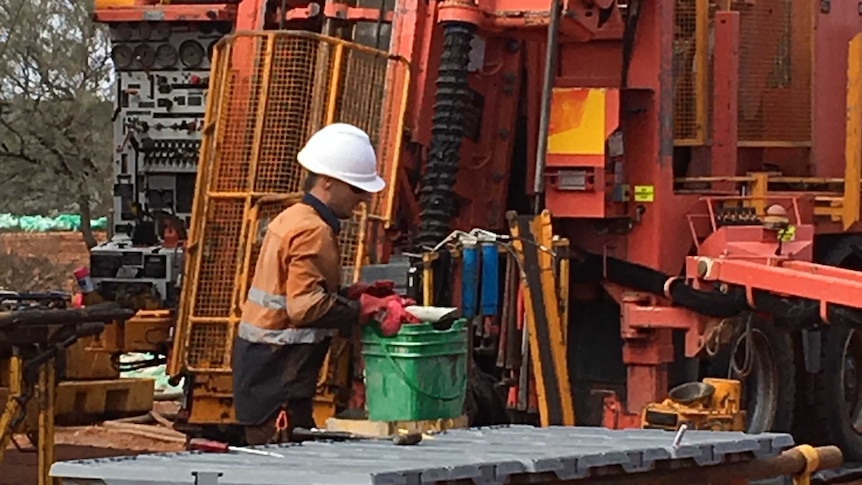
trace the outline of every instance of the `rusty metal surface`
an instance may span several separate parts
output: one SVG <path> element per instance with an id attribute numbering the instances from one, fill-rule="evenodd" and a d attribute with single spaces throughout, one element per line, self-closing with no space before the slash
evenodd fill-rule
<path id="1" fill-rule="evenodd" d="M 340 484 L 407 485 L 465 479 L 471 479 L 478 484 L 500 484 L 513 475 L 550 473 L 563 480 L 581 478 L 600 468 L 619 467 L 625 473 L 647 472 L 661 462 L 695 462 L 699 467 L 719 464 L 732 454 L 746 454 L 759 458 L 773 457 L 794 444 L 791 435 L 766 433 L 758 435 L 730 432 L 688 431 L 677 448 L 672 446 L 675 433 L 659 430 L 614 430 L 586 427 L 549 427 L 512 426 L 508 427 L 455 430 L 426 439 L 416 446 L 395 446 L 388 442 L 376 441 L 330 443 L 310 442 L 299 445 L 256 447 L 281 454 L 284 458 L 242 454 L 178 453 L 60 462 L 51 467 L 52 476 L 64 479 L 63 483 L 80 483 L 73 480 L 92 479 L 108 485 L 158 484 L 193 484 L 197 473 L 200 485 Z"/>

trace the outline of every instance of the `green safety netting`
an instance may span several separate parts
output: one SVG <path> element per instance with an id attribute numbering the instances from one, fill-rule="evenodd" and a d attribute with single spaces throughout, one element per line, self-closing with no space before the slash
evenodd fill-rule
<path id="1" fill-rule="evenodd" d="M 74 214 L 62 214 L 54 217 L 46 216 L 21 216 L 5 213 L 0 215 L 0 231 L 35 232 L 75 231 L 80 229 L 81 221 L 80 215 Z M 107 227 L 107 217 L 101 217 L 91 221 L 91 226 L 93 230 L 105 230 Z"/>
<path id="2" fill-rule="evenodd" d="M 176 386 L 171 386 L 168 382 L 169 378 L 166 373 L 166 366 L 163 364 L 157 366 L 136 370 L 121 372 L 121 377 L 130 378 L 150 378 L 155 380 L 155 388 L 156 392 L 177 392 L 182 391 L 183 387 L 182 381 Z M 146 353 L 129 353 L 121 355 L 120 362 L 124 364 L 129 364 L 153 359 L 154 355 Z"/>

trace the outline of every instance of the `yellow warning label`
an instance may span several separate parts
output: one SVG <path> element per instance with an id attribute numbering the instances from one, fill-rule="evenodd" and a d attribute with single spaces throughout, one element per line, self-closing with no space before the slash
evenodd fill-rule
<path id="1" fill-rule="evenodd" d="M 785 230 L 779 231 L 778 235 L 778 239 L 782 242 L 792 242 L 795 238 L 795 226 L 791 225 L 786 228 Z"/>
<path id="2" fill-rule="evenodd" d="M 634 188 L 634 200 L 637 202 L 654 202 L 654 186 L 650 185 L 635 185 Z"/>

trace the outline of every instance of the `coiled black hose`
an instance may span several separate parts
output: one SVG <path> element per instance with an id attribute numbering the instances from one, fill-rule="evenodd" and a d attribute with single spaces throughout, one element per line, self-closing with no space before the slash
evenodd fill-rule
<path id="1" fill-rule="evenodd" d="M 450 222 L 456 211 L 454 188 L 460 160 L 460 150 L 465 131 L 465 116 L 470 109 L 471 97 L 467 77 L 474 25 L 458 22 L 444 22 L 443 27 L 444 33 L 443 46 L 436 84 L 436 90 L 428 159 L 419 194 L 420 228 L 416 240 L 418 247 L 434 247 L 450 233 Z"/>

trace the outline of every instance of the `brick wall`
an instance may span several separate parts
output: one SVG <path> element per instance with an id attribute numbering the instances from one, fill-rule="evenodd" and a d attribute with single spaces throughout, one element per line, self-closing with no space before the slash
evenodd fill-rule
<path id="1" fill-rule="evenodd" d="M 21 291 L 40 291 L 59 290 L 72 291 L 75 287 L 74 279 L 71 273 L 76 267 L 88 265 L 88 252 L 80 232 L 49 232 L 47 233 L 0 233 L 0 288 Z M 100 241 L 105 239 L 105 233 L 97 233 L 96 238 Z"/>

